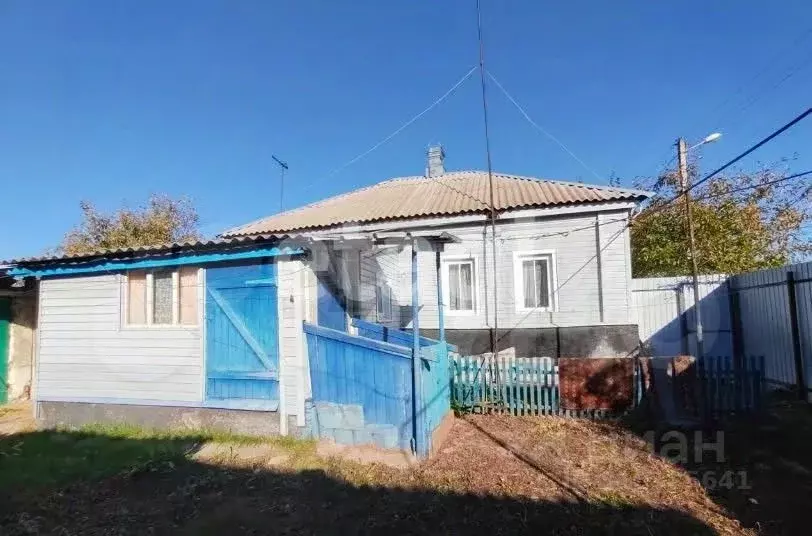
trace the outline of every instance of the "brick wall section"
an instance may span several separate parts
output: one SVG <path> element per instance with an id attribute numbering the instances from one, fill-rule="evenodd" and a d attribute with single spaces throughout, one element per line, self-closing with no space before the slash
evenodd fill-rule
<path id="1" fill-rule="evenodd" d="M 587 410 L 608 410 L 617 412 L 629 409 L 633 400 L 633 382 L 634 360 L 626 358 L 561 358 L 559 362 L 559 376 L 561 396 L 561 405 L 563 409 L 576 411 Z"/>

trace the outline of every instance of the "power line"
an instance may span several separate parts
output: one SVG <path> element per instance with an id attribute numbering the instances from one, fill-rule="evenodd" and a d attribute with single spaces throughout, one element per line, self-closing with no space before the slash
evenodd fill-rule
<path id="1" fill-rule="evenodd" d="M 745 151 L 723 165 L 710 173 L 692 185 L 688 190 L 692 190 L 705 182 L 717 174 L 723 171 L 783 133 L 807 117 L 812 113 L 812 106 L 797 116 L 789 122 L 772 133 Z"/>
<path id="2" fill-rule="evenodd" d="M 770 186 L 778 184 L 797 178 L 812 174 L 812 170 L 794 174 L 788 176 L 758 184 L 741 187 L 715 194 L 711 194 L 694 198 L 694 201 L 698 201 L 720 197 L 743 191 L 756 189 Z"/>
<path id="3" fill-rule="evenodd" d="M 511 95 L 489 70 L 487 75 L 503 93 L 506 97 L 517 109 L 528 122 L 537 130 L 553 141 L 583 167 L 599 180 L 604 180 L 601 176 L 590 167 L 562 142 L 556 137 L 545 129 L 532 119 L 526 111 Z"/>
<path id="4" fill-rule="evenodd" d="M 764 65 L 759 71 L 746 82 L 742 84 L 719 105 L 705 115 L 712 115 L 719 111 L 722 111 L 727 105 L 735 100 L 738 96 L 743 95 L 746 86 L 753 83 L 774 67 L 777 61 L 786 55 L 787 51 L 794 49 L 804 40 L 812 34 L 812 28 L 809 28 L 800 34 L 787 46 L 782 48 L 773 55 Z M 775 89 L 789 77 L 784 78 L 775 85 L 769 91 Z M 740 113 L 753 103 L 749 103 L 742 107 L 735 113 Z M 714 123 L 719 123 L 724 114 L 720 114 L 714 121 Z M 766 93 L 762 92 L 761 96 Z"/>
<path id="5" fill-rule="evenodd" d="M 368 149 L 345 163 L 329 172 L 324 178 L 329 178 L 338 173 L 367 156 L 392 139 L 419 119 L 444 101 L 472 75 L 478 69 L 475 65 L 464 75 L 449 89 L 426 108 L 411 118 L 391 133 L 376 143 Z"/>

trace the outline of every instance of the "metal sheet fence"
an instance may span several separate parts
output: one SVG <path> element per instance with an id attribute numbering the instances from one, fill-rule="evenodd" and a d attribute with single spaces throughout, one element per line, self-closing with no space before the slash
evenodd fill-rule
<path id="1" fill-rule="evenodd" d="M 812 379 L 809 372 L 812 367 L 812 262 L 738 275 L 731 278 L 731 291 L 735 299 L 734 308 L 735 323 L 739 326 L 736 343 L 737 351 L 743 354 L 757 354 L 766 356 L 766 377 L 769 383 L 802 389 L 807 395 L 812 387 Z"/>
<path id="2" fill-rule="evenodd" d="M 765 378 L 769 384 L 796 389 L 801 397 L 812 397 L 812 262 L 730 276 L 720 275 L 700 276 L 700 305 L 705 336 L 705 355 L 736 356 L 764 356 Z M 633 319 L 639 326 L 640 337 L 650 355 L 696 355 L 696 334 L 695 304 L 690 277 L 634 279 L 632 287 L 632 303 Z"/>

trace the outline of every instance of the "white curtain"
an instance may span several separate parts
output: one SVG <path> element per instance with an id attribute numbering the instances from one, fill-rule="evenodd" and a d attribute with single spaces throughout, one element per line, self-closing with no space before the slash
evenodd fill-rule
<path id="1" fill-rule="evenodd" d="M 172 271 L 162 271 L 153 273 L 153 324 L 172 324 L 172 308 L 173 296 Z"/>
<path id="2" fill-rule="evenodd" d="M 537 307 L 536 299 L 537 299 L 534 267 L 535 261 L 531 260 L 527 260 L 522 262 L 523 274 L 523 281 L 524 307 L 529 308 Z"/>
<path id="3" fill-rule="evenodd" d="M 451 310 L 460 310 L 460 264 L 451 264 L 448 266 L 449 306 Z"/>
<path id="4" fill-rule="evenodd" d="M 459 265 L 460 275 L 461 280 L 460 285 L 461 296 L 460 297 L 461 304 L 460 309 L 465 310 L 473 310 L 473 268 L 472 264 L 468 263 Z"/>
<path id="5" fill-rule="evenodd" d="M 546 260 L 542 259 L 535 260 L 536 283 L 537 293 L 537 307 L 550 307 L 548 280 L 548 264 Z"/>

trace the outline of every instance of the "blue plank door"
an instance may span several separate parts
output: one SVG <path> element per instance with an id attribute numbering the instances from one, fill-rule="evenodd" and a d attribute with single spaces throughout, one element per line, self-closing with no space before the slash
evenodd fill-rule
<path id="1" fill-rule="evenodd" d="M 277 268 L 275 263 L 268 262 L 260 264 L 244 264 L 215 267 L 206 269 L 206 401 L 208 405 L 234 408 L 276 410 L 279 402 L 278 361 Z"/>

